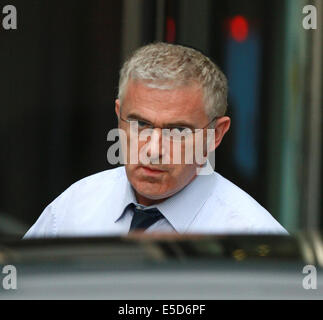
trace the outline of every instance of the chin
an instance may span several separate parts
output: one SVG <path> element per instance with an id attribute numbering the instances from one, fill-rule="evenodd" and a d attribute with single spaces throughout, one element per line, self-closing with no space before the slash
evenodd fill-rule
<path id="1" fill-rule="evenodd" d="M 147 198 L 156 200 L 158 199 L 162 199 L 167 197 L 172 193 L 171 190 L 167 189 L 161 189 L 160 186 L 154 186 L 153 184 L 149 183 L 144 183 L 144 185 L 143 186 L 141 182 L 139 186 L 135 184 L 133 185 L 136 191 L 141 195 Z"/>
<path id="2" fill-rule="evenodd" d="M 148 176 L 143 174 L 135 169 L 136 170 L 130 170 L 126 173 L 128 173 L 128 179 L 135 191 L 143 197 L 153 200 L 162 200 L 167 198 L 173 195 L 178 192 L 181 188 L 179 185 L 178 181 L 167 173 L 161 175 L 153 176 Z"/>

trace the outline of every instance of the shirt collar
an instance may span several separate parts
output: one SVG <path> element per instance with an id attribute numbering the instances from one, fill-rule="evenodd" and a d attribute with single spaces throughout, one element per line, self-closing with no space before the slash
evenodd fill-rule
<path id="1" fill-rule="evenodd" d="M 156 205 L 156 206 L 169 222 L 173 226 L 177 232 L 182 233 L 186 231 L 194 220 L 206 201 L 210 197 L 213 187 L 215 174 L 213 174 L 204 176 L 200 175 L 196 176 L 195 179 L 180 191 L 174 195 L 163 202 Z"/>
<path id="2" fill-rule="evenodd" d="M 122 188 L 123 194 L 120 203 L 120 208 L 119 210 L 115 212 L 114 220 L 115 222 L 119 220 L 123 215 L 125 212 L 127 207 L 132 203 L 137 204 L 137 202 L 135 194 L 132 187 L 127 178 L 126 176 L 125 183 Z"/>
<path id="3" fill-rule="evenodd" d="M 191 224 L 206 201 L 210 196 L 214 187 L 215 179 L 214 171 L 212 174 L 204 175 L 197 175 L 194 180 L 174 195 L 159 204 L 151 206 L 159 209 L 159 210 L 178 233 L 182 233 L 186 231 Z M 115 211 L 114 222 L 118 221 L 123 215 L 129 205 L 133 203 L 138 205 L 133 188 L 126 177 L 126 182 L 123 188 L 123 194 L 120 203 L 120 210 Z"/>

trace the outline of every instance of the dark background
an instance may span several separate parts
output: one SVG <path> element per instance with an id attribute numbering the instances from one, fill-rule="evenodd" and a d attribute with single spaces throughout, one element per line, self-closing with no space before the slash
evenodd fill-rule
<path id="1" fill-rule="evenodd" d="M 28 223 L 32 223 L 46 205 L 73 182 L 85 176 L 108 168 L 106 157 L 107 144 L 106 137 L 108 129 L 116 125 L 114 114 L 114 99 L 117 92 L 118 75 L 120 61 L 121 1 L 40 1 L 15 1 L 18 14 L 18 30 L 0 31 L 1 107 L 1 138 L 2 142 L 1 159 L 1 194 L 0 198 L 1 210 L 9 213 Z"/>

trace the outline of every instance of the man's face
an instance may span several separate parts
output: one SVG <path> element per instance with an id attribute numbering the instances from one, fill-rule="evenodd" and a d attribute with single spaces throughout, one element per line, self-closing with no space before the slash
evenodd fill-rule
<path id="1" fill-rule="evenodd" d="M 151 88 L 138 81 L 131 81 L 128 84 L 121 108 L 119 100 L 116 100 L 116 112 L 119 118 L 121 112 L 122 119 L 136 119 L 144 121 L 151 124 L 155 127 L 160 128 L 178 127 L 201 128 L 205 126 L 210 120 L 206 115 L 204 109 L 202 89 L 196 85 L 181 87 L 170 90 Z M 143 164 L 139 162 L 138 164 L 131 164 L 128 157 L 126 167 L 127 177 L 134 189 L 139 203 L 146 205 L 160 202 L 178 192 L 194 179 L 198 165 L 193 163 L 187 164 L 182 160 L 181 164 L 173 164 L 173 159 L 174 155 L 172 151 L 166 151 L 162 146 L 162 134 L 160 129 L 154 129 L 155 142 L 150 141 L 147 155 L 156 161 L 156 157 L 160 159 L 159 164 Z M 119 128 L 124 130 L 127 134 L 127 140 L 128 156 L 130 153 L 130 128 L 129 124 L 123 121 L 119 121 Z M 162 164 L 162 158 L 165 152 L 169 152 L 168 156 L 170 160 L 170 164 Z M 185 159 L 184 143 L 176 142 L 181 144 L 179 151 L 183 154 L 180 159 Z M 142 147 L 149 142 L 138 140 L 138 148 L 139 152 Z"/>

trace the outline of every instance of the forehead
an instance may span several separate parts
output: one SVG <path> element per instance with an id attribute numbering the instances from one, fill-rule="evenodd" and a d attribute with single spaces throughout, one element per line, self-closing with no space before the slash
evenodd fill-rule
<path id="1" fill-rule="evenodd" d="M 128 83 L 122 105 L 122 111 L 127 115 L 134 113 L 138 114 L 152 121 L 168 122 L 180 119 L 195 122 L 206 118 L 203 97 L 203 89 L 197 84 L 191 84 L 186 86 L 178 87 L 171 89 L 162 89 L 150 87 L 149 84 L 138 81 L 130 80 Z"/>

